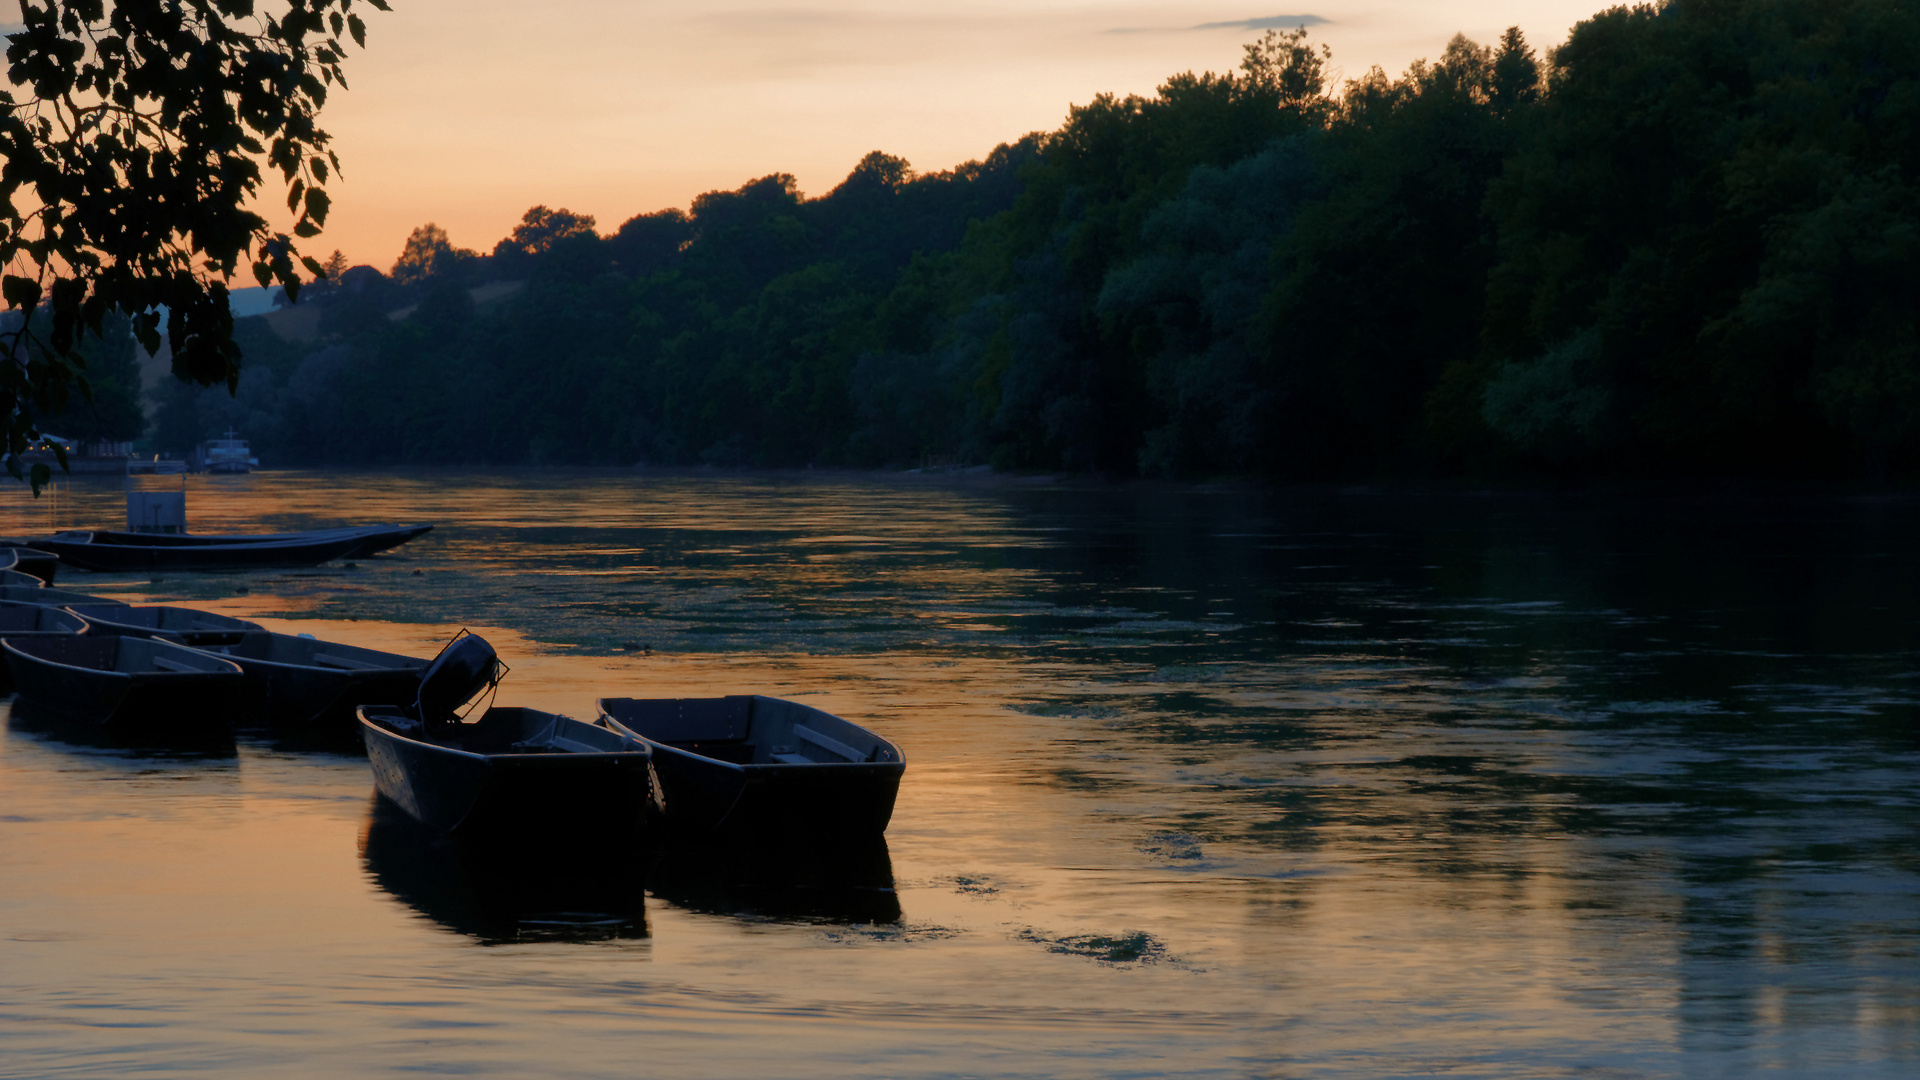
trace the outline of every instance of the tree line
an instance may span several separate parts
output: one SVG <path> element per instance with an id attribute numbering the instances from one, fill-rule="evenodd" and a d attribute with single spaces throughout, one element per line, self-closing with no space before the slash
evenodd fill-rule
<path id="1" fill-rule="evenodd" d="M 1675 0 L 1599 12 L 1541 58 L 1515 29 L 1489 45 L 1456 37 L 1437 59 L 1339 82 L 1303 29 L 1252 42 L 1237 72 L 1174 75 L 1151 96 L 1098 95 L 1052 132 L 1032 134 L 955 169 L 922 174 L 876 151 L 827 194 L 810 198 L 779 173 L 599 232 L 592 217 L 537 206 L 489 253 L 459 249 L 434 225 L 417 229 L 390 271 L 340 267 L 298 297 L 318 310 L 317 339 L 286 342 L 258 318 L 237 322 L 244 367 L 236 395 L 169 384 L 149 437 L 175 452 L 234 426 L 277 464 L 636 464 L 793 467 L 952 464 L 1158 476 L 1245 475 L 1285 480 L 1498 475 L 1912 477 L 1920 463 L 1920 188 L 1920 9 L 1898 0 Z"/>

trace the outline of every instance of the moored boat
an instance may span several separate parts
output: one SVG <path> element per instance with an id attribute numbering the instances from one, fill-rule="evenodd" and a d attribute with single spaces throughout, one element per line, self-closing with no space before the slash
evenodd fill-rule
<path id="1" fill-rule="evenodd" d="M 69 604 L 66 609 L 85 619 L 94 635 L 126 635 L 159 638 L 194 647 L 238 645 L 247 635 L 265 633 L 264 627 L 250 621 L 179 606 L 132 606 L 121 604 Z"/>
<path id="2" fill-rule="evenodd" d="M 0 637 L 21 636 L 69 635 L 84 632 L 87 626 L 85 621 L 73 613 L 60 608 L 14 601 L 0 601 Z"/>
<path id="3" fill-rule="evenodd" d="M 343 557 L 353 559 L 367 557 L 390 549 L 422 536 L 434 527 L 430 524 L 416 524 L 369 527 L 362 529 L 361 544 Z"/>
<path id="4" fill-rule="evenodd" d="M 243 676 L 237 665 L 219 657 L 167 641 L 131 636 L 100 636 L 85 633 L 65 636 L 3 637 L 0 642 L 20 699 L 39 711 L 138 737 L 215 734 L 229 730 Z"/>
<path id="5" fill-rule="evenodd" d="M 239 665 L 247 676 L 248 713 L 275 727 L 360 741 L 354 710 L 359 705 L 405 701 L 416 696 L 420 677 L 429 660 L 299 636 L 262 631 L 245 634 L 238 642 L 218 649 L 219 654 Z"/>
<path id="6" fill-rule="evenodd" d="M 614 730 L 632 734 L 651 746 L 672 829 L 682 832 L 778 830 L 859 834 L 883 832 L 889 822 L 905 766 L 900 748 L 877 733 L 808 705 L 765 696 L 732 696 L 706 699 L 600 698 L 601 721 Z"/>
<path id="7" fill-rule="evenodd" d="M 34 541 L 37 545 L 57 555 L 63 561 L 83 569 L 106 572 L 219 571 L 312 566 L 358 555 L 369 541 L 363 530 L 343 530 L 319 534 L 296 534 L 284 539 L 182 544 L 138 542 L 118 543 L 106 542 L 93 532 L 69 532 Z M 167 534 L 120 534 L 124 536 L 163 536 Z"/>
<path id="8" fill-rule="evenodd" d="M 449 833 L 498 835 L 535 840 L 559 830 L 573 837 L 594 833 L 613 839 L 638 839 L 660 807 L 647 744 L 632 734 L 550 713 L 519 707 L 489 707 L 474 721 L 463 720 L 456 711 L 483 692 L 497 689 L 500 667 L 491 647 L 477 636 L 463 635 L 449 645 L 422 676 L 415 705 L 363 705 L 356 711 L 378 791 L 416 820 Z"/>
<path id="9" fill-rule="evenodd" d="M 63 607 L 78 604 L 126 606 L 124 601 L 75 591 L 45 587 L 0 584 L 0 601 L 17 602 L 50 607 Z"/>
<path id="10" fill-rule="evenodd" d="M 62 609 L 16 602 L 0 601 L 0 638 L 69 637 L 86 632 L 87 624 L 79 617 Z M 13 686 L 10 669 L 0 656 L 0 693 L 12 692 Z"/>
<path id="11" fill-rule="evenodd" d="M 361 557 L 405 543 L 433 529 L 432 524 L 376 524 L 284 533 L 247 534 L 152 533 L 102 529 L 86 531 L 91 543 L 116 546 L 143 547 L 188 547 L 229 546 L 239 544 L 280 544 L 338 539 L 351 537 L 360 541 L 345 557 Z"/>
<path id="12" fill-rule="evenodd" d="M 14 570 L 31 575 L 46 585 L 53 585 L 60 559 L 52 553 L 29 547 L 9 545 L 0 548 L 0 569 Z"/>
<path id="13" fill-rule="evenodd" d="M 39 577 L 14 569 L 0 569 L 0 586 L 31 588 L 43 588 L 45 583 Z"/>

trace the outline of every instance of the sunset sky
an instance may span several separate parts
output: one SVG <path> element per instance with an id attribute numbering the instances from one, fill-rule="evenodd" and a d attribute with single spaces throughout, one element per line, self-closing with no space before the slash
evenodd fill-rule
<path id="1" fill-rule="evenodd" d="M 605 234 L 634 214 L 687 204 L 694 196 L 775 172 L 793 172 L 807 195 L 825 194 L 870 150 L 905 156 L 921 172 L 949 168 L 1029 131 L 1056 129 L 1070 107 L 1104 91 L 1147 93 L 1172 72 L 1232 69 L 1262 24 L 1308 22 L 1313 39 L 1332 45 L 1335 71 L 1351 78 L 1376 63 L 1397 75 L 1413 59 L 1436 56 L 1455 31 L 1485 43 L 1516 23 L 1541 50 L 1561 42 L 1572 25 L 1604 5 L 1597 0 L 1326 0 L 1293 9 L 1229 3 L 1128 3 L 1103 0 L 1029 0 L 937 5 L 907 0 L 553 0 L 537 5 L 499 0 L 392 0 L 392 13 L 368 12 L 368 49 L 352 50 L 346 70 L 352 89 L 331 99 L 323 116 L 345 168 L 330 226 L 309 248 L 323 255 L 337 246 L 354 262 L 389 267 L 412 227 L 431 221 L 447 229 L 456 245 L 488 251 L 536 202 L 594 215 Z"/>

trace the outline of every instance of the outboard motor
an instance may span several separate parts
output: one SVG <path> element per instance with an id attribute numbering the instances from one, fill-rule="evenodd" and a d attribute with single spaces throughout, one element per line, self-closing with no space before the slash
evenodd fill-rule
<path id="1" fill-rule="evenodd" d="M 464 632 L 451 642 L 421 675 L 416 706 L 416 715 L 429 726 L 458 723 L 458 710 L 490 686 L 497 685 L 500 665 L 494 648 L 480 636 Z"/>

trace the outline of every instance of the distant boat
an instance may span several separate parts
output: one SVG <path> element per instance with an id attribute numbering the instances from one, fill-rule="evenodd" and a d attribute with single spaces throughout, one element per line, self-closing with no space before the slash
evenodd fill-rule
<path id="1" fill-rule="evenodd" d="M 166 641 L 140 637 L 78 634 L 34 637 L 3 637 L 0 641 L 19 699 L 38 711 L 138 738 L 217 735 L 230 729 L 243 679 L 239 666 L 217 656 Z"/>
<path id="2" fill-rule="evenodd" d="M 402 544 L 430 530 L 432 525 L 380 525 L 296 533 L 225 536 L 123 532 L 108 530 L 64 532 L 33 543 L 82 569 L 107 572 L 204 571 L 313 566 L 332 561 L 361 558 Z"/>
<path id="3" fill-rule="evenodd" d="M 809 705 L 763 696 L 732 696 L 706 699 L 600 698 L 601 719 L 614 730 L 632 734 L 652 748 L 671 827 L 682 833 L 724 829 L 755 833 L 769 830 L 858 835 L 883 833 L 889 822 L 905 766 L 900 748 L 880 735 Z"/>
<path id="4" fill-rule="evenodd" d="M 199 444 L 196 457 L 202 471 L 212 474 L 242 474 L 247 472 L 259 463 L 251 455 L 248 441 L 237 438 L 235 430 L 229 429 L 225 438 L 207 440 Z"/>
<path id="5" fill-rule="evenodd" d="M 422 676 L 415 705 L 362 705 L 357 711 L 377 789 L 416 821 L 450 833 L 512 836 L 536 843 L 551 835 L 602 835 L 611 840 L 640 838 L 660 805 L 647 744 L 632 734 L 528 708 L 490 707 L 475 721 L 463 721 L 455 710 L 496 685 L 501 670 L 491 646 L 477 636 L 463 635 L 449 645 Z"/>

